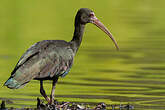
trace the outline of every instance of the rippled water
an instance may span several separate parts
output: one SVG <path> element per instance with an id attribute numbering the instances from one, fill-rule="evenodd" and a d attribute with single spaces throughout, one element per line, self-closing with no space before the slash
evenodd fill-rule
<path id="1" fill-rule="evenodd" d="M 133 104 L 136 110 L 165 110 L 165 72 L 165 63 L 164 56 L 165 52 L 164 48 L 165 24 L 164 20 L 165 18 L 165 9 L 164 7 L 165 1 L 161 0 L 156 1 L 144 0 L 133 1 L 129 0 L 125 1 L 120 0 L 116 1 L 104 0 L 106 1 L 89 1 L 85 0 L 81 1 L 72 0 L 68 1 L 61 1 L 51 0 L 48 2 L 42 0 L 40 1 L 35 0 L 23 1 L 22 0 L 10 1 L 0 1 L 0 82 L 0 99 L 6 99 L 8 107 L 12 106 L 17 107 L 34 107 L 36 104 L 36 98 L 41 96 L 39 90 L 39 81 L 32 81 L 23 88 L 16 90 L 11 90 L 2 86 L 9 76 L 16 63 L 20 57 L 28 47 L 38 41 L 48 39 L 64 39 L 68 41 L 71 39 L 73 31 L 73 24 L 76 11 L 81 7 L 87 7 L 93 9 L 96 15 L 111 31 L 119 43 L 120 49 L 119 53 L 116 51 L 110 39 L 96 27 L 90 24 L 86 26 L 83 42 L 75 59 L 74 65 L 69 73 L 66 77 L 59 80 L 56 90 L 56 98 L 60 101 L 82 102 L 93 103 L 104 102 L 108 104 L 126 104 L 128 103 Z M 48 94 L 50 94 L 51 85 L 51 81 L 46 81 L 44 85 Z"/>

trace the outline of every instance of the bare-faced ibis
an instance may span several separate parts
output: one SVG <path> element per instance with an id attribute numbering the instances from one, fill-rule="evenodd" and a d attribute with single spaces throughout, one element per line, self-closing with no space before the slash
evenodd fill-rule
<path id="1" fill-rule="evenodd" d="M 84 31 L 85 26 L 87 23 L 91 23 L 95 25 L 103 31 L 111 38 L 115 45 L 117 49 L 119 49 L 117 44 L 111 33 L 108 30 L 96 17 L 94 13 L 94 12 L 89 9 L 85 8 L 81 8 L 77 13 L 75 19 L 75 28 L 73 37 L 71 41 L 69 42 L 62 40 L 44 40 L 36 43 L 29 48 L 22 56 L 16 65 L 9 78 L 5 83 L 4 85 L 11 89 L 17 89 L 23 86 L 33 79 L 38 80 L 40 80 L 40 92 L 43 97 L 47 100 L 49 104 L 53 104 L 54 98 L 55 87 L 59 77 L 63 77 L 68 74 L 69 71 L 72 66 L 74 57 L 81 43 Z M 50 98 L 47 96 L 45 91 L 43 87 L 43 80 L 52 80 L 52 89 L 51 93 Z"/>

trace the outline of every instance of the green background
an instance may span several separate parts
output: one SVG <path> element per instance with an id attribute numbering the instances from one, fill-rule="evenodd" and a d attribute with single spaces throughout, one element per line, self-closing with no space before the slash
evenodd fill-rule
<path id="1" fill-rule="evenodd" d="M 75 58 L 74 64 L 69 74 L 64 78 L 60 79 L 57 85 L 55 95 L 57 100 L 62 101 L 94 103 L 104 102 L 107 104 L 125 104 L 129 103 L 135 106 L 135 109 L 144 110 L 165 110 L 165 70 L 165 63 L 164 56 L 165 52 L 164 48 L 165 38 L 164 40 L 165 32 L 165 0 L 116 0 L 67 0 L 63 1 L 57 0 L 1 0 L 0 3 L 0 99 L 7 100 L 7 107 L 35 107 L 37 97 L 41 97 L 39 90 L 39 81 L 32 81 L 23 88 L 16 90 L 11 90 L 5 87 L 2 87 L 4 82 L 8 79 L 12 70 L 23 53 L 32 45 L 36 42 L 43 40 L 53 40 L 60 39 L 68 41 L 72 39 L 74 28 L 74 18 L 79 8 L 89 8 L 93 10 L 100 21 L 111 31 L 118 42 L 121 51 L 117 52 L 110 38 L 92 24 L 87 24 L 81 46 Z M 51 85 L 51 81 L 46 81 L 44 85 L 48 94 L 50 94 Z"/>

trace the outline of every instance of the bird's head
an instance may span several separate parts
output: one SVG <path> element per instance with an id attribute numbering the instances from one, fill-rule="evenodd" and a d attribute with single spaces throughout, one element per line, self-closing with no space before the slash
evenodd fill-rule
<path id="1" fill-rule="evenodd" d="M 86 23 L 91 23 L 95 25 L 108 35 L 112 40 L 114 43 L 118 51 L 119 49 L 119 48 L 116 41 L 108 29 L 98 20 L 93 11 L 87 8 L 81 8 L 77 13 L 75 21 L 75 24 L 78 24 L 78 22 L 82 24 L 83 25 L 88 24 Z"/>

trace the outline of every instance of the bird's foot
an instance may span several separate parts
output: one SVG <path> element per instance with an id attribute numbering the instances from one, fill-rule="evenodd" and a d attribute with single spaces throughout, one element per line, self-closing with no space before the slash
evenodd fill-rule
<path id="1" fill-rule="evenodd" d="M 48 102 L 49 105 L 54 105 L 55 104 L 54 101 L 55 103 L 54 99 L 55 98 L 50 97 L 49 101 Z"/>
<path id="2" fill-rule="evenodd" d="M 48 105 L 53 105 L 53 102 L 51 98 L 47 97 L 45 98 L 48 103 Z"/>

